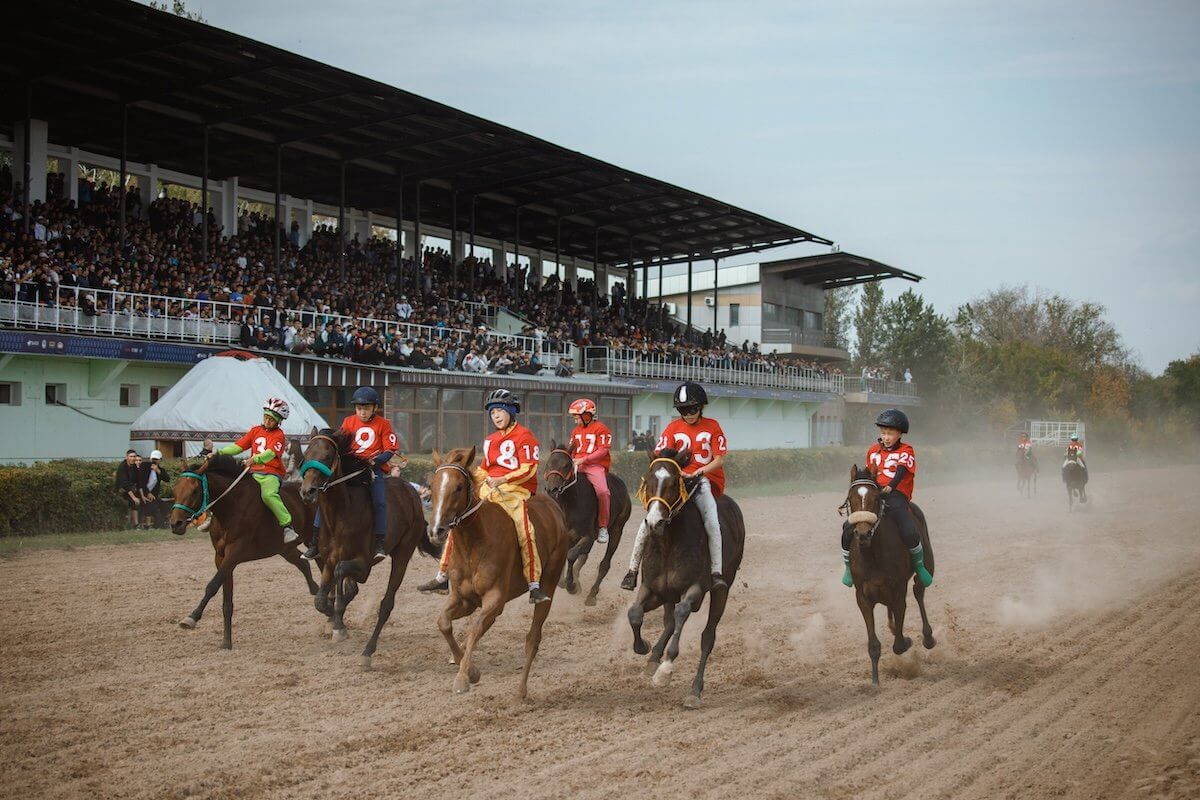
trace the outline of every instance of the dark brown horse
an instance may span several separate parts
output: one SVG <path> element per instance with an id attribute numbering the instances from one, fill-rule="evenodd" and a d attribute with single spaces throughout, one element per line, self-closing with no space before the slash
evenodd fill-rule
<path id="1" fill-rule="evenodd" d="M 1067 460 L 1062 467 L 1062 479 L 1068 493 L 1068 509 L 1072 511 L 1076 498 L 1082 504 L 1087 504 L 1086 485 L 1088 476 L 1082 465 L 1077 460 Z"/>
<path id="2" fill-rule="evenodd" d="M 547 493 L 557 501 L 564 513 L 568 530 L 576 542 L 568 554 L 562 585 L 571 595 L 578 591 L 577 577 L 586 562 L 594 544 L 598 530 L 597 520 L 598 500 L 593 486 L 586 476 L 580 476 L 574 468 L 573 454 L 575 446 L 573 441 L 568 449 L 554 444 L 548 460 L 542 483 Z M 585 600 L 587 606 L 595 606 L 600 585 L 610 568 L 612 559 L 621 539 L 624 527 L 631 514 L 631 503 L 626 484 L 618 477 L 610 473 L 607 478 L 610 495 L 609 522 L 609 540 L 594 583 Z"/>
<path id="3" fill-rule="evenodd" d="M 627 614 L 634 634 L 633 650 L 640 655 L 649 654 L 648 662 L 656 667 L 653 678 L 654 685 L 664 686 L 670 681 L 683 627 L 690 615 L 698 611 L 706 593 L 711 597 L 708 619 L 701 638 L 701 656 L 690 694 L 683 704 L 688 708 L 699 708 L 701 701 L 706 665 L 715 643 L 716 631 L 728 600 L 728 588 L 712 589 L 708 541 L 701 514 L 695 504 L 687 501 L 694 483 L 682 473 L 692 458 L 690 452 L 665 449 L 651 461 L 639 492 L 647 511 L 646 519 L 647 533 L 638 594 Z M 728 586 L 732 586 L 743 556 L 745 536 L 745 526 L 740 506 L 726 494 L 716 500 L 722 539 L 722 574 Z M 641 632 L 645 612 L 663 606 L 664 630 L 652 649 L 642 637 Z"/>
<path id="4" fill-rule="evenodd" d="M 207 604 L 220 588 L 223 592 L 224 632 L 222 648 L 232 649 L 233 573 L 238 564 L 279 555 L 297 568 L 306 579 L 310 594 L 316 594 L 318 587 L 312 578 L 310 565 L 301 559 L 296 544 L 284 545 L 282 529 L 262 501 L 257 483 L 249 473 L 239 478 L 243 470 L 240 463 L 229 456 L 217 455 L 211 459 L 194 464 L 179 476 L 174 485 L 175 506 L 170 515 L 172 533 L 184 534 L 191 520 L 206 512 L 213 517 L 208 530 L 215 553 L 216 575 L 209 581 L 198 607 L 178 622 L 181 628 L 195 629 Z M 312 517 L 306 505 L 300 500 L 298 484 L 284 483 L 280 490 L 280 496 L 293 518 L 292 524 L 303 540 L 311 534 Z"/>
<path id="5" fill-rule="evenodd" d="M 852 531 L 849 565 L 855 588 L 857 602 L 864 619 L 868 635 L 868 650 L 871 661 L 872 682 L 878 686 L 878 665 L 882 645 L 875 632 L 874 606 L 881 603 L 887 607 L 889 627 L 894 637 L 893 652 L 903 654 L 912 646 L 911 639 L 903 635 L 907 582 L 913 578 L 913 590 L 922 618 L 923 645 L 928 649 L 936 645 L 924 603 L 925 587 L 915 578 L 910 555 L 893 520 L 885 514 L 881 491 L 869 470 L 860 470 L 855 464 L 850 471 L 851 482 L 846 501 L 840 509 L 846 512 Z M 935 564 L 926 521 L 922 511 L 915 503 L 909 505 L 924 549 L 924 563 L 930 574 L 934 574 Z"/>
<path id="6" fill-rule="evenodd" d="M 1027 497 L 1036 495 L 1037 487 L 1037 478 L 1039 470 L 1036 456 L 1031 452 L 1018 455 L 1016 465 L 1018 494 L 1023 492 Z"/>
<path id="7" fill-rule="evenodd" d="M 314 601 L 317 609 L 331 618 L 333 642 L 345 639 L 344 611 L 359 591 L 358 584 L 367 581 L 373 564 L 374 525 L 370 492 L 371 464 L 351 454 L 353 443 L 344 433 L 327 430 L 319 432 L 315 430 L 303 455 L 301 497 L 308 504 L 317 503 L 321 517 L 319 550 L 324 560 L 321 585 Z M 393 611 L 396 592 L 402 582 L 414 550 L 419 546 L 426 554 L 437 556 L 437 551 L 426 541 L 424 516 L 419 495 L 406 480 L 374 478 L 387 481 L 388 531 L 385 547 L 391 560 L 388 584 L 380 603 L 376 626 L 362 654 L 362 666 L 369 670 L 381 631 Z M 333 608 L 329 607 L 329 591 L 334 591 Z"/>
<path id="8" fill-rule="evenodd" d="M 453 528 L 453 546 L 448 567 L 449 591 L 446 604 L 436 623 L 449 645 L 454 662 L 460 666 L 452 688 L 462 694 L 480 679 L 480 670 L 472 663 L 475 646 L 502 612 L 507 601 L 526 595 L 527 585 L 513 521 L 502 508 L 481 498 L 488 491 L 482 470 L 471 471 L 476 454 L 475 448 L 451 450 L 444 459 L 434 450 L 433 457 L 435 468 L 431 482 L 430 541 L 441 548 Z M 569 541 L 562 512 L 554 501 L 544 495 L 533 495 L 527 502 L 527 512 L 535 531 L 536 545 L 542 565 L 541 585 L 551 601 L 534 604 L 525 647 L 525 662 L 518 688 L 518 696 L 525 699 L 531 665 L 540 645 L 543 625 L 552 605 L 555 589 L 565 564 Z M 482 610 L 469 627 L 465 647 L 461 649 L 454 636 L 453 621 L 478 609 Z"/>

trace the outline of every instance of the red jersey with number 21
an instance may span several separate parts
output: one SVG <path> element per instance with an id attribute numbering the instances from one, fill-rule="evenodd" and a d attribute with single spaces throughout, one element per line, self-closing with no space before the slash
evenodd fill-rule
<path id="1" fill-rule="evenodd" d="M 384 417 L 377 414 L 364 423 L 354 414 L 346 417 L 341 426 L 341 431 L 351 437 L 353 443 L 352 454 L 369 461 L 373 461 L 375 457 L 386 451 L 394 453 L 398 452 L 398 441 L 388 420 Z"/>
<path id="2" fill-rule="evenodd" d="M 727 440 L 719 423 L 707 417 L 700 417 L 694 425 L 690 425 L 681 418 L 674 419 L 662 433 L 655 449 L 656 454 L 666 448 L 681 450 L 686 447 L 692 452 L 692 461 L 682 470 L 686 474 L 692 474 L 701 467 L 710 463 L 716 456 L 725 455 L 728 451 Z M 706 473 L 715 498 L 723 495 L 725 484 L 725 475 L 723 467 Z"/>
<path id="3" fill-rule="evenodd" d="M 263 464 L 256 464 L 251 467 L 251 473 L 274 474 L 282 480 L 286 475 L 283 463 L 283 455 L 286 445 L 286 436 L 279 427 L 269 430 L 260 425 L 252 428 L 240 439 L 236 443 L 243 451 L 250 450 L 253 458 L 269 450 L 275 452 L 275 458 Z"/>
<path id="4" fill-rule="evenodd" d="M 495 478 L 507 476 L 516 471 L 520 471 L 508 481 L 520 485 L 532 494 L 537 490 L 537 468 L 540 456 L 539 442 L 531 431 L 518 423 L 513 425 L 506 431 L 495 431 L 483 440 L 483 467 L 489 477 Z"/>
<path id="5" fill-rule="evenodd" d="M 875 475 L 876 482 L 881 488 L 889 484 L 895 476 L 897 467 L 901 465 L 907 468 L 907 473 L 895 489 L 911 501 L 914 487 L 914 478 L 916 470 L 915 453 L 912 447 L 902 441 L 892 449 L 887 449 L 877 441 L 867 452 L 868 469 Z"/>

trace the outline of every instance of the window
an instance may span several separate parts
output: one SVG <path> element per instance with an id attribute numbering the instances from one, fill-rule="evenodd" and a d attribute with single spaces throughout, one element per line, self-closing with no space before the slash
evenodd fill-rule
<path id="1" fill-rule="evenodd" d="M 46 405 L 65 405 L 67 400 L 66 385 L 58 383 L 53 383 L 49 384 L 45 384 L 44 396 Z"/>
<path id="2" fill-rule="evenodd" d="M 740 304 L 736 303 L 731 303 L 729 306 L 729 327 L 740 326 Z"/>
<path id="3" fill-rule="evenodd" d="M 21 383 L 4 382 L 6 383 L 0 383 L 0 405 L 7 405 L 16 406 L 21 404 Z"/>
<path id="4" fill-rule="evenodd" d="M 135 407 L 139 405 L 140 386 L 131 384 L 122 384 L 119 391 L 120 395 L 119 405 L 123 407 Z"/>
<path id="5" fill-rule="evenodd" d="M 152 405 L 158 402 L 162 395 L 168 391 L 169 387 L 163 386 L 151 386 L 149 392 L 150 405 Z"/>

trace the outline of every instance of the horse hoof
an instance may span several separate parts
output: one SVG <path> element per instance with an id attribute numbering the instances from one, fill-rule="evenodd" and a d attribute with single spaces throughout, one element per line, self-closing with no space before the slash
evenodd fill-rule
<path id="1" fill-rule="evenodd" d="M 464 694 L 470 692 L 470 683 L 460 676 L 455 679 L 453 687 L 454 693 L 459 694 Z"/>
<path id="2" fill-rule="evenodd" d="M 650 648 L 649 644 L 643 639 L 640 638 L 634 641 L 633 649 L 636 654 L 643 655 L 647 654 L 649 652 Z"/>
<path id="3" fill-rule="evenodd" d="M 469 670 L 468 675 L 469 684 L 477 684 L 480 680 L 481 676 L 481 672 L 476 666 L 472 665 Z"/>
<path id="4" fill-rule="evenodd" d="M 660 661 L 651 659 L 647 661 L 644 670 L 646 676 L 653 676 L 660 665 Z"/>
<path id="5" fill-rule="evenodd" d="M 189 616 L 179 620 L 178 625 L 181 629 L 195 629 L 197 624 L 197 620 Z"/>
<path id="6" fill-rule="evenodd" d="M 910 637 L 903 637 L 903 639 L 894 643 L 893 650 L 895 654 L 900 655 L 908 651 L 912 645 L 912 641 Z"/>
<path id="7" fill-rule="evenodd" d="M 702 707 L 702 702 L 700 696 L 694 695 L 690 695 L 683 701 L 683 708 L 690 710 L 696 710 Z"/>
<path id="8" fill-rule="evenodd" d="M 363 671 L 372 671 L 372 656 L 367 655 L 363 655 L 360 659 L 360 666 Z"/>
<path id="9" fill-rule="evenodd" d="M 932 635 L 928 635 L 923 637 L 923 644 L 926 649 L 932 649 L 937 644 L 935 639 Z"/>
<path id="10" fill-rule="evenodd" d="M 573 582 L 566 583 L 564 587 L 569 594 L 574 595 L 578 593 L 580 589 L 579 583 Z"/>
<path id="11" fill-rule="evenodd" d="M 593 607 L 597 605 L 597 596 L 593 594 L 589 594 L 584 601 L 584 605 L 589 607 Z"/>
<path id="12" fill-rule="evenodd" d="M 332 622 L 326 621 L 322 627 L 322 634 L 326 636 L 330 636 L 333 631 Z"/>
<path id="13" fill-rule="evenodd" d="M 652 680 L 653 685 L 661 688 L 666 686 L 670 683 L 673 672 L 673 665 L 671 661 L 666 661 L 659 665 L 654 674 Z"/>
<path id="14" fill-rule="evenodd" d="M 331 634 L 331 641 L 336 642 L 344 641 L 348 636 L 347 631 L 344 629 L 334 629 Z"/>
<path id="15" fill-rule="evenodd" d="M 231 642 L 223 642 L 220 649 L 232 651 L 232 646 Z"/>

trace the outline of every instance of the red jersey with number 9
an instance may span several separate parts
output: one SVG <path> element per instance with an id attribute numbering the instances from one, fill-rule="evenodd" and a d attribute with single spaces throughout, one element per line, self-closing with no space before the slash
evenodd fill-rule
<path id="1" fill-rule="evenodd" d="M 881 488 L 889 484 L 895 476 L 897 467 L 902 465 L 907 468 L 907 473 L 895 488 L 908 499 L 912 500 L 916 467 L 914 450 L 909 444 L 901 442 L 891 449 L 885 448 L 881 443 L 877 442 L 867 450 L 867 468 L 874 474 L 876 482 Z"/>
<path id="2" fill-rule="evenodd" d="M 537 471 L 540 455 L 539 442 L 530 430 L 518 423 L 513 425 L 506 431 L 495 431 L 483 440 L 483 468 L 491 478 L 510 476 L 508 482 L 522 486 L 532 494 L 536 493 L 537 485 Z"/>
<path id="3" fill-rule="evenodd" d="M 286 436 L 278 426 L 271 431 L 260 425 L 252 428 L 240 439 L 236 443 L 244 451 L 249 450 L 253 458 L 269 450 L 275 453 L 275 458 L 263 464 L 256 464 L 251 467 L 251 473 L 270 474 L 276 475 L 282 481 L 286 474 L 283 462 L 283 456 L 286 446 Z"/>
<path id="4" fill-rule="evenodd" d="M 692 461 L 682 470 L 686 474 L 692 474 L 703 466 L 709 464 L 717 456 L 724 455 L 728 452 L 727 439 L 719 423 L 712 419 L 701 416 L 693 426 L 681 418 L 677 418 L 670 423 L 663 432 L 655 448 L 656 454 L 666 448 L 681 450 L 686 447 L 692 452 Z M 723 494 L 725 485 L 725 474 L 723 467 L 706 473 L 715 498 Z"/>
<path id="5" fill-rule="evenodd" d="M 573 457 L 582 459 L 588 464 L 601 465 L 606 472 L 611 470 L 611 457 L 612 435 L 610 430 L 604 423 L 594 420 L 587 426 L 577 425 L 571 435 L 571 439 L 574 444 Z M 592 458 L 599 450 L 602 454 L 599 458 Z"/>
<path id="6" fill-rule="evenodd" d="M 363 422 L 354 414 L 346 417 L 341 426 L 341 431 L 352 439 L 352 453 L 365 460 L 373 462 L 374 458 L 384 452 L 397 453 L 399 448 L 397 438 L 389 421 L 377 413 L 368 422 Z"/>

